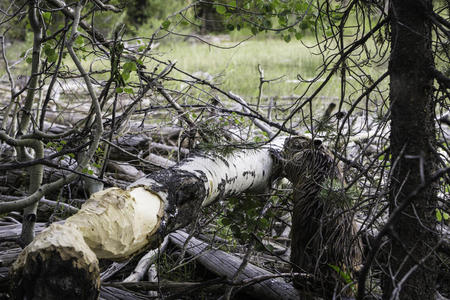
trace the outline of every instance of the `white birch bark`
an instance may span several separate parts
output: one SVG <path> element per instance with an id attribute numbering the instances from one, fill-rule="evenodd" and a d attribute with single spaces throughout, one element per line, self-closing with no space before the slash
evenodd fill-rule
<path id="1" fill-rule="evenodd" d="M 220 198 L 221 198 L 244 192 L 256 192 L 261 191 L 267 188 L 271 177 L 274 163 L 269 149 L 279 151 L 283 144 L 285 138 L 278 138 L 272 143 L 257 149 L 246 149 L 238 152 L 234 152 L 228 156 L 214 155 L 200 155 L 185 159 L 181 164 L 174 166 L 171 170 L 177 173 L 187 174 L 187 173 L 202 179 L 206 193 L 202 201 L 203 206 L 207 205 Z M 132 184 L 131 188 L 138 186 L 151 186 L 154 184 L 160 185 L 162 183 L 157 182 L 152 178 L 147 178 L 143 177 Z M 162 193 L 160 196 L 164 199 L 168 196 Z"/>
<path id="2" fill-rule="evenodd" d="M 88 295 L 72 295 L 86 299 L 94 299 L 98 296 L 99 284 L 98 258 L 123 260 L 141 251 L 158 240 L 160 235 L 154 235 L 159 230 L 163 233 L 172 231 L 193 221 L 201 206 L 207 205 L 216 200 L 246 192 L 261 192 L 270 186 L 277 165 L 271 151 L 280 151 L 285 138 L 278 138 L 272 143 L 259 148 L 236 151 L 224 156 L 213 154 L 194 156 L 169 169 L 152 173 L 130 185 L 127 190 L 112 188 L 93 194 L 78 213 L 67 219 L 64 225 L 51 226 L 38 236 L 21 254 L 12 267 L 13 290 L 19 298 L 28 297 L 32 298 L 33 294 L 51 293 L 35 283 L 39 278 L 47 276 L 49 271 L 44 268 L 62 269 L 57 265 L 75 259 L 76 263 L 72 265 L 72 270 L 68 270 L 65 264 L 64 280 L 58 282 L 51 292 L 56 294 L 46 294 L 46 299 L 61 299 L 61 294 L 53 291 L 59 290 L 67 290 L 67 286 L 78 286 L 82 281 L 85 289 L 92 292 Z M 85 281 L 80 280 L 80 272 L 86 276 Z"/>

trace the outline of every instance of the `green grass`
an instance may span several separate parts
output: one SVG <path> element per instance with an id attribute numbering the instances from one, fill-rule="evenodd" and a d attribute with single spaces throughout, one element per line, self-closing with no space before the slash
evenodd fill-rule
<path id="1" fill-rule="evenodd" d="M 198 72 L 207 73 L 214 77 L 214 82 L 219 83 L 223 89 L 227 91 L 231 90 L 245 97 L 256 97 L 258 93 L 259 78 L 258 65 L 262 67 L 265 79 L 283 78 L 264 85 L 264 94 L 268 96 L 274 96 L 299 94 L 302 87 L 298 87 L 297 74 L 301 73 L 304 78 L 312 78 L 321 64 L 320 57 L 311 55 L 308 49 L 297 42 L 287 43 L 281 40 L 269 38 L 270 39 L 255 39 L 247 41 L 232 49 L 221 49 L 197 42 L 177 42 L 164 44 L 158 49 L 165 58 L 177 61 L 177 66 L 191 73 Z M 232 46 L 236 42 L 222 41 L 221 46 Z"/>
<path id="2" fill-rule="evenodd" d="M 206 79 L 206 74 L 212 76 L 212 81 L 217 84 L 225 91 L 232 91 L 242 96 L 249 102 L 254 102 L 258 93 L 259 79 L 258 64 L 264 71 L 264 78 L 268 80 L 278 78 L 277 80 L 264 84 L 263 95 L 268 97 L 298 95 L 303 94 L 309 83 L 300 83 L 297 78 L 298 73 L 305 79 L 312 79 L 317 75 L 322 65 L 322 57 L 314 54 L 319 51 L 315 49 L 308 49 L 303 43 L 310 45 L 315 44 L 311 37 L 306 37 L 301 41 L 293 40 L 288 44 L 277 36 L 261 34 L 256 37 L 242 43 L 230 49 L 221 49 L 198 41 L 192 38 L 184 39 L 177 37 L 170 37 L 162 41 L 159 47 L 154 50 L 151 54 L 162 60 L 177 61 L 176 66 L 190 73 L 194 73 Z M 232 32 L 231 36 L 225 35 L 213 37 L 212 43 L 225 47 L 232 47 L 242 40 L 245 34 Z M 336 74 L 319 95 L 328 100 L 340 95 L 340 77 Z M 110 61 L 102 60 L 96 60 L 93 65 L 93 70 L 107 69 Z M 385 71 L 385 66 L 366 70 L 375 79 Z M 18 44 L 8 49 L 9 56 L 14 54 L 21 53 L 25 48 L 23 44 Z M 81 63 L 89 70 L 92 59 L 91 55 Z M 188 79 L 184 74 L 172 72 L 171 76 L 181 79 Z M 73 63 L 68 56 L 64 61 L 70 68 L 74 69 Z M 104 80 L 108 78 L 108 74 L 96 75 L 97 79 Z M 22 69 L 29 68 L 29 64 L 24 62 L 18 67 Z M 326 105 L 328 101 L 322 99 L 315 104 Z M 153 69 L 155 63 L 149 62 L 147 70 Z M 318 81 L 313 87 L 318 87 L 323 81 Z M 308 95 L 315 89 L 310 89 Z M 137 79 L 133 75 L 131 79 Z"/>
<path id="3" fill-rule="evenodd" d="M 314 54 L 317 50 L 307 48 L 299 41 L 293 41 L 287 43 L 278 38 L 266 38 L 262 35 L 255 39 L 249 40 L 231 49 L 220 49 L 200 42 L 180 41 L 162 43 L 157 51 L 162 58 L 176 60 L 176 66 L 190 73 L 207 74 L 212 76 L 215 83 L 219 84 L 225 91 L 232 91 L 250 100 L 258 95 L 259 76 L 258 65 L 262 67 L 265 79 L 272 79 L 282 77 L 278 80 L 265 84 L 263 92 L 264 96 L 286 96 L 303 94 L 308 84 L 297 80 L 298 73 L 305 79 L 311 79 L 318 74 L 322 64 L 322 57 Z M 338 97 L 340 92 L 340 76 L 334 76 L 319 95 L 328 98 Z M 372 78 L 376 78 L 386 70 L 384 66 L 367 70 Z M 231 46 L 237 44 L 224 38 L 218 43 L 222 46 Z M 309 44 L 314 44 L 311 39 L 305 38 L 303 42 Z M 318 87 L 322 81 L 318 81 L 313 87 Z M 186 78 L 182 76 L 178 78 Z"/>

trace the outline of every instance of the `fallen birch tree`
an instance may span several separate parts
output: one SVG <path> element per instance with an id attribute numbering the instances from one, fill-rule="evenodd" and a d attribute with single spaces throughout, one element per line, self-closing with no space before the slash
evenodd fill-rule
<path id="1" fill-rule="evenodd" d="M 200 208 L 220 199 L 245 192 L 263 192 L 271 185 L 271 181 L 277 177 L 280 169 L 272 151 L 280 152 L 285 138 L 278 138 L 271 143 L 256 149 L 249 149 L 233 152 L 227 155 L 205 154 L 194 156 L 169 169 L 158 171 L 141 178 L 129 186 L 127 190 L 112 188 L 93 194 L 78 213 L 67 219 L 64 224 L 52 224 L 39 235 L 24 250 L 13 265 L 11 271 L 13 297 L 20 299 L 98 299 L 100 283 L 98 259 L 123 260 L 150 247 L 156 247 L 164 235 L 190 223 L 195 219 Z"/>

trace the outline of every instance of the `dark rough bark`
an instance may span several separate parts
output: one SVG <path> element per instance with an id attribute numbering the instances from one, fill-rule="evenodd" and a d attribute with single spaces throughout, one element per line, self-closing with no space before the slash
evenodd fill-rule
<path id="1" fill-rule="evenodd" d="M 425 13 L 432 10 L 432 0 L 416 1 L 392 0 L 390 10 L 392 35 L 391 56 L 389 67 L 390 74 L 391 130 L 390 138 L 393 167 L 390 188 L 390 212 L 394 211 L 435 169 L 435 143 L 434 108 L 432 97 L 433 78 L 430 70 L 434 65 L 431 47 L 431 25 Z M 411 204 L 402 212 L 393 225 L 390 237 L 390 265 L 385 278 L 383 290 L 385 299 L 389 299 L 393 293 L 399 293 L 399 299 L 434 299 L 436 276 L 436 265 L 434 256 L 430 253 L 438 241 L 434 233 L 435 224 L 436 186 L 430 185 L 410 200 Z M 420 265 L 399 288 L 399 283 L 411 269 L 417 266 L 419 261 Z M 427 255 L 429 256 L 425 261 L 421 262 Z"/>
<path id="2" fill-rule="evenodd" d="M 149 186 L 154 192 L 167 194 L 165 213 L 166 219 L 163 228 L 160 229 L 163 236 L 166 232 L 170 232 L 187 225 L 194 221 L 201 207 L 201 203 L 206 196 L 206 192 L 204 182 L 201 178 L 190 172 L 180 170 L 176 170 L 171 168 L 150 174 L 146 178 L 151 180 Z M 146 184 L 146 179 L 140 179 L 138 185 Z"/>
<path id="3" fill-rule="evenodd" d="M 99 268 L 88 268 L 78 267 L 78 263 L 76 258 L 65 260 L 66 257 L 57 255 L 60 253 L 48 251 L 47 253 L 36 253 L 36 255 L 28 257 L 28 267 L 25 273 L 15 273 L 11 276 L 12 292 L 12 299 L 20 299 L 73 300 L 83 299 L 90 300 L 98 299 L 99 282 L 97 279 L 99 275 Z"/>

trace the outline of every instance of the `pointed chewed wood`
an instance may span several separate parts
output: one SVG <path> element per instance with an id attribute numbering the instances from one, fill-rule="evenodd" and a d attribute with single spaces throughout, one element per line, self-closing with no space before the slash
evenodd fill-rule
<path id="1" fill-rule="evenodd" d="M 98 258 L 123 260 L 151 246 L 155 247 L 161 236 L 158 231 L 164 234 L 191 223 L 196 217 L 201 207 L 220 199 L 246 192 L 264 192 L 278 174 L 279 167 L 272 153 L 280 151 L 285 138 L 278 138 L 274 142 L 255 149 L 247 149 L 226 154 L 203 154 L 188 158 L 171 168 L 152 173 L 136 181 L 125 190 L 117 188 L 110 188 L 93 194 L 77 213 L 66 220 L 64 224 L 52 225 L 41 233 L 20 255 L 11 270 L 13 281 L 13 293 L 17 299 L 97 299 L 99 292 L 99 275 Z"/>

